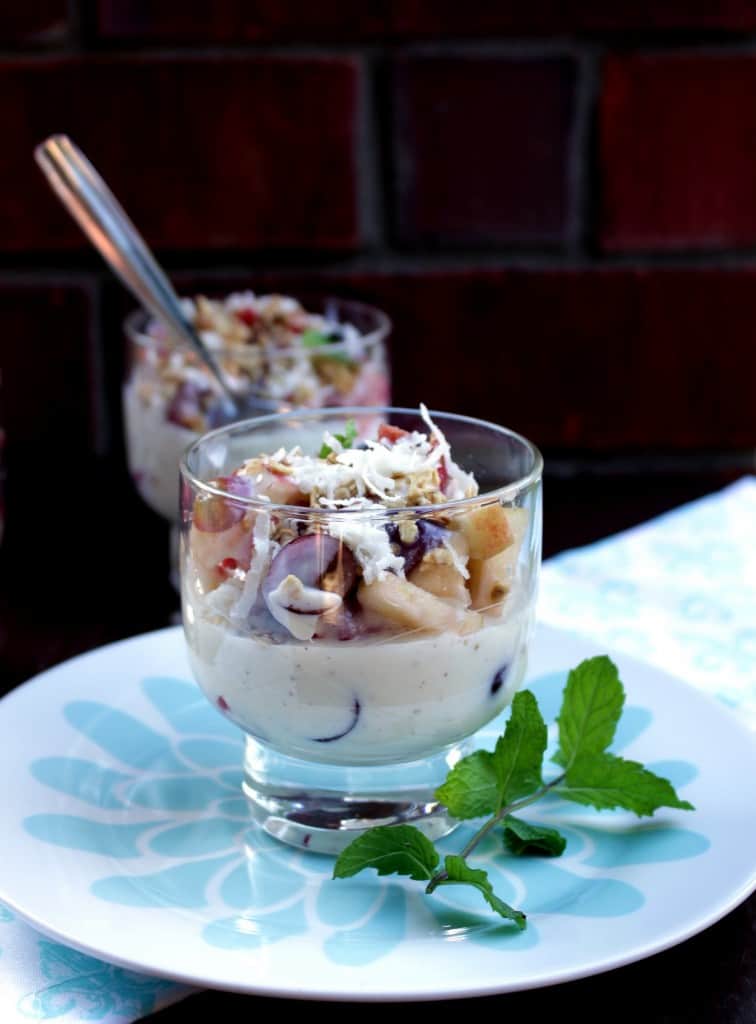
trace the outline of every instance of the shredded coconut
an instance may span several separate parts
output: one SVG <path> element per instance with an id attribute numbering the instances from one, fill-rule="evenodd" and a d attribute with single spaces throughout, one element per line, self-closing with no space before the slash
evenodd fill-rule
<path id="1" fill-rule="evenodd" d="M 365 582 L 370 583 L 384 578 L 387 572 L 392 572 L 404 578 L 404 558 L 395 554 L 392 549 L 389 536 L 382 526 L 366 522 L 350 522 L 332 526 L 330 532 L 350 548 L 362 569 Z"/>
<path id="2" fill-rule="evenodd" d="M 448 450 L 448 443 L 433 445 L 425 434 L 414 432 L 396 440 L 393 444 L 366 440 L 364 448 L 345 450 L 334 436 L 326 434 L 326 442 L 333 452 L 327 461 L 291 453 L 287 457 L 293 468 L 292 480 L 303 493 L 309 495 L 312 505 L 329 508 L 340 507 L 373 507 L 378 502 L 385 507 L 400 507 L 417 504 L 437 504 L 447 497 L 440 491 L 438 469 L 441 459 Z"/>
<path id="3" fill-rule="evenodd" d="M 467 561 L 456 548 L 451 538 L 444 538 L 442 543 L 449 556 L 454 567 L 464 579 L 470 579 L 470 573 L 467 567 Z"/>
<path id="4" fill-rule="evenodd" d="M 420 414 L 436 443 L 435 448 L 438 453 L 438 459 L 445 458 L 445 463 L 450 485 L 447 489 L 446 496 L 448 500 L 455 500 L 475 496 L 478 492 L 478 485 L 473 475 L 465 472 L 455 463 L 451 457 L 450 445 L 442 431 L 434 424 L 424 403 L 420 403 Z"/>
<path id="5" fill-rule="evenodd" d="M 271 521 L 271 513 L 259 511 L 256 515 L 253 533 L 254 548 L 251 561 L 239 599 L 231 610 L 231 616 L 236 623 L 245 623 L 256 600 L 260 584 L 267 571 L 272 559 L 281 546 L 270 539 Z"/>

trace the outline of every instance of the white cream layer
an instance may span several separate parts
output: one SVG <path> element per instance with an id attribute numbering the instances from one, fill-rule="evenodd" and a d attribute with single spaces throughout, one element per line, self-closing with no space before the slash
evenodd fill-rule
<path id="1" fill-rule="evenodd" d="M 123 404 L 127 459 L 130 473 L 143 500 L 162 517 L 174 523 L 179 523 L 179 463 L 185 449 L 199 436 L 196 432 L 166 420 L 164 404 L 148 405 L 141 400 L 133 383 L 125 387 L 123 394 Z"/>
<path id="2" fill-rule="evenodd" d="M 508 705 L 523 679 L 532 617 L 532 601 L 517 606 L 511 597 L 502 619 L 490 618 L 480 631 L 464 637 L 454 634 L 416 636 L 402 639 L 327 643 L 320 641 L 275 643 L 259 635 L 239 635 L 207 609 L 205 597 L 184 594 L 184 622 L 194 676 L 210 700 L 223 708 L 242 728 L 284 754 L 318 762 L 354 766 L 409 761 L 428 756 L 475 732 Z M 493 686 L 498 672 L 508 666 L 502 686 Z"/>

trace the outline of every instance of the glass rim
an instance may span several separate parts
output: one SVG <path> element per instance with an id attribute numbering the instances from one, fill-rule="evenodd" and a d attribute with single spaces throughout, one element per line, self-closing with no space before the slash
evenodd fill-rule
<path id="1" fill-rule="evenodd" d="M 201 447 L 228 433 L 269 425 L 289 419 L 318 419 L 329 415 L 343 417 L 384 414 L 400 414 L 419 417 L 419 408 L 387 406 L 362 406 L 332 407 L 317 409 L 297 409 L 238 421 L 217 428 L 204 434 L 186 447 L 179 462 L 180 478 L 204 495 L 221 497 L 243 507 L 283 514 L 289 518 L 299 517 L 316 517 L 320 520 L 336 517 L 340 519 L 355 518 L 372 519 L 406 517 L 412 514 L 425 516 L 468 509 L 485 504 L 511 500 L 540 482 L 543 470 L 543 457 L 537 446 L 523 435 L 506 427 L 478 418 L 435 410 L 427 411 L 432 418 L 480 427 L 521 444 L 533 458 L 532 470 L 512 482 L 468 498 L 456 499 L 437 504 L 370 508 L 326 508 L 281 504 L 253 496 L 237 496 L 200 479 L 189 466 L 189 460 Z"/>
<path id="2" fill-rule="evenodd" d="M 323 303 L 334 302 L 347 306 L 352 306 L 365 313 L 375 317 L 377 325 L 367 332 L 359 331 L 361 341 L 368 347 L 375 346 L 386 340 L 393 328 L 393 323 L 390 317 L 381 309 L 363 301 L 339 296 L 326 292 L 318 296 L 318 301 Z M 146 328 L 148 322 L 157 318 L 143 308 L 138 308 L 131 311 L 124 319 L 122 324 L 124 332 L 131 341 L 143 348 L 154 347 L 166 341 L 148 334 Z M 329 342 L 319 346 L 291 346 L 275 349 L 275 354 L 282 356 L 304 352 L 310 355 L 317 355 L 325 353 L 339 353 L 347 350 L 347 342 Z M 244 343 L 224 344 L 214 351 L 225 353 L 237 354 L 249 347 Z M 188 351 L 192 351 L 183 342 L 168 340 L 174 348 L 184 348 Z M 313 311 L 303 306 L 305 314 L 313 315 Z M 284 298 L 297 298 L 281 293 Z M 192 296 L 180 296 L 181 300 Z M 223 301 L 216 299 L 211 297 L 211 301 Z"/>

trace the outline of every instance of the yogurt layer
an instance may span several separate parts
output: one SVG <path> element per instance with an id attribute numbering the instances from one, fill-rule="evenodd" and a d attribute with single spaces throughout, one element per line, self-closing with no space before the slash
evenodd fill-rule
<path id="1" fill-rule="evenodd" d="M 318 762 L 353 766 L 411 761 L 433 754 L 478 730 L 509 704 L 525 674 L 527 645 L 532 621 L 532 602 L 513 589 L 501 618 L 491 618 L 479 631 L 463 637 L 452 633 L 344 642 L 276 642 L 261 635 L 239 635 L 220 622 L 203 601 L 189 598 L 185 606 L 185 624 L 193 673 L 209 699 L 247 732 L 284 754 Z"/>
<path id="2" fill-rule="evenodd" d="M 179 522 L 178 465 L 184 451 L 197 437 L 196 432 L 166 420 L 163 404 L 149 404 L 140 399 L 133 381 L 124 388 L 123 403 L 127 458 L 130 473 L 144 501 L 156 512 L 171 522 Z"/>

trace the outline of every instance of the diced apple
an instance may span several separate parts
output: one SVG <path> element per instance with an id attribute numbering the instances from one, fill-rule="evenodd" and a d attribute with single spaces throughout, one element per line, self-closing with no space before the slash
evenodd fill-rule
<path id="1" fill-rule="evenodd" d="M 225 530 L 213 532 L 198 529 L 193 523 L 189 535 L 189 549 L 199 580 L 204 591 L 213 590 L 229 576 L 228 567 L 235 562 L 238 568 L 245 570 L 249 567 L 253 548 L 253 536 L 251 527 L 243 520 Z"/>
<path id="2" fill-rule="evenodd" d="M 474 559 L 487 559 L 497 555 L 513 543 L 514 537 L 507 512 L 511 511 L 496 504 L 476 508 L 457 518 L 456 524 L 468 542 L 470 557 Z"/>
<path id="3" fill-rule="evenodd" d="M 391 445 L 401 438 L 409 436 L 409 432 L 401 428 L 387 424 L 381 424 L 377 434 L 378 440 L 385 440 Z"/>
<path id="4" fill-rule="evenodd" d="M 301 506 L 309 504 L 309 499 L 294 483 L 289 474 L 274 471 L 267 467 L 262 459 L 250 459 L 244 466 L 244 476 L 252 480 L 254 496 L 265 495 L 275 504 Z"/>
<path id="5" fill-rule="evenodd" d="M 414 570 L 408 575 L 408 581 L 441 599 L 454 602 L 462 607 L 467 607 L 470 602 L 470 595 L 464 578 L 459 571 L 453 564 L 440 562 L 426 556 Z"/>
<path id="6" fill-rule="evenodd" d="M 503 550 L 492 557 L 484 559 L 471 558 L 468 564 L 470 578 L 468 582 L 473 609 L 490 609 L 493 613 L 501 610 L 503 601 L 511 587 L 519 554 L 527 528 L 528 515 L 527 510 L 520 508 L 508 508 L 500 510 L 506 514 L 512 537 L 511 543 Z"/>
<path id="7" fill-rule="evenodd" d="M 420 629 L 435 632 L 451 631 L 461 633 L 472 632 L 481 625 L 480 616 L 455 607 L 418 586 L 393 574 L 387 574 L 384 578 L 368 584 L 364 582 L 360 585 L 357 596 L 360 603 L 367 611 L 379 615 L 385 622 L 408 629 Z"/>

